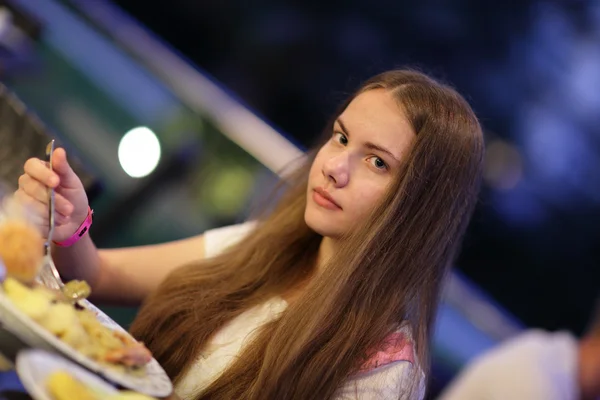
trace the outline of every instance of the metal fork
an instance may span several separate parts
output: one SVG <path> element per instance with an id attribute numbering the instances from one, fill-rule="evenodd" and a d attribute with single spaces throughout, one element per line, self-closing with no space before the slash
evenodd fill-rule
<path id="1" fill-rule="evenodd" d="M 49 204 L 49 230 L 45 244 L 45 253 L 43 266 L 39 275 L 39 279 L 43 285 L 52 289 L 58 290 L 64 293 L 63 289 L 65 286 L 56 267 L 51 254 L 51 249 L 52 239 L 55 227 L 55 192 L 53 188 L 48 188 Z M 51 172 L 53 168 L 52 163 L 55 141 L 53 140 L 46 146 L 46 159 Z M 76 301 L 80 299 L 76 293 L 71 295 L 70 300 Z"/>
<path id="2" fill-rule="evenodd" d="M 40 281 L 46 286 L 53 289 L 62 290 L 64 284 L 62 281 L 51 256 L 51 246 L 55 223 L 54 219 L 55 207 L 54 201 L 55 197 L 54 189 L 48 187 L 49 205 L 49 230 L 46 241 L 44 245 L 45 249 L 45 254 L 43 266 L 39 276 Z M 54 149 L 54 139 L 46 146 L 46 157 L 50 170 L 52 170 L 52 156 Z"/>

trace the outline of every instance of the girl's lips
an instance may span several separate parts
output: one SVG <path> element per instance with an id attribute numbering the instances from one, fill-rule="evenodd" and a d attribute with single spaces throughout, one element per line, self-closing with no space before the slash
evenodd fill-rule
<path id="1" fill-rule="evenodd" d="M 313 192 L 313 199 L 315 203 L 324 208 L 332 210 L 341 210 L 341 207 L 335 201 L 326 191 L 321 188 L 316 188 Z"/>

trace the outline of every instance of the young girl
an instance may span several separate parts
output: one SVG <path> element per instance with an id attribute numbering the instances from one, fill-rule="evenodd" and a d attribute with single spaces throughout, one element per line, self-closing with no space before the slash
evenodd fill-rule
<path id="1" fill-rule="evenodd" d="M 96 300 L 143 305 L 130 331 L 147 345 L 175 382 L 176 391 L 183 399 L 422 399 L 429 358 L 429 340 L 444 278 L 455 256 L 477 199 L 484 149 L 481 128 L 470 106 L 453 90 L 415 71 L 393 70 L 373 77 L 344 103 L 327 128 L 323 142 L 289 181 L 287 192 L 268 215 L 244 224 L 208 231 L 204 235 L 162 245 L 98 251 L 87 234 L 70 246 L 55 246 L 54 255 L 64 277 L 84 279 L 91 284 Z M 57 226 L 55 241 L 68 241 L 88 215 L 88 203 L 81 183 L 69 167 L 63 149 L 56 150 L 54 173 L 37 159 L 28 160 L 16 196 L 38 212 L 40 229 L 47 231 L 46 187 L 57 188 Z"/>

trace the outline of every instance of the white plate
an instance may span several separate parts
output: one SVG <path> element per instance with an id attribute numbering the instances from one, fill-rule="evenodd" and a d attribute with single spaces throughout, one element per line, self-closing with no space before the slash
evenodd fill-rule
<path id="1" fill-rule="evenodd" d="M 32 347 L 39 348 L 53 352 L 57 351 L 108 380 L 129 389 L 154 397 L 167 397 L 173 392 L 173 386 L 169 378 L 164 370 L 154 358 L 145 367 L 145 372 L 142 376 L 136 375 L 123 369 L 115 368 L 101 364 L 77 351 L 72 347 L 59 339 L 16 308 L 0 288 L 0 323 L 8 330 Z M 127 333 L 124 329 L 91 303 L 86 300 L 82 302 L 84 306 L 94 312 L 101 323 L 114 330 L 118 330 Z"/>
<path id="2" fill-rule="evenodd" d="M 53 400 L 46 387 L 46 383 L 47 379 L 50 374 L 61 370 L 69 373 L 74 377 L 93 390 L 107 395 L 118 394 L 117 389 L 108 383 L 84 369 L 60 356 L 42 350 L 33 349 L 20 352 L 17 357 L 16 364 L 17 373 L 23 385 L 29 394 L 36 400 Z"/>

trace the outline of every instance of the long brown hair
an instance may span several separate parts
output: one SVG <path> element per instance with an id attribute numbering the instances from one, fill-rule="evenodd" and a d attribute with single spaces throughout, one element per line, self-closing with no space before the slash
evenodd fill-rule
<path id="1" fill-rule="evenodd" d="M 484 149 L 480 125 L 466 101 L 452 89 L 416 71 L 394 70 L 373 77 L 342 105 L 336 118 L 356 95 L 367 90 L 384 89 L 393 93 L 416 134 L 416 138 L 402 168 L 385 198 L 368 219 L 347 236 L 336 255 L 315 279 L 310 279 L 300 295 L 277 319 L 265 325 L 233 364 L 205 390 L 197 394 L 197 399 L 328 399 L 359 366 L 368 353 L 403 322 L 410 322 L 420 368 L 412 368 L 414 382 L 419 382 L 421 372 L 429 371 L 429 341 L 443 280 L 457 252 L 477 199 Z M 288 182 L 289 188 L 276 207 L 259 221 L 253 234 L 221 255 L 179 269 L 170 275 L 145 302 L 131 329 L 132 333 L 147 345 L 175 382 L 181 379 L 213 334 L 245 310 L 289 289 L 312 274 L 321 238 L 304 221 L 308 172 L 315 154 L 311 152 L 306 162 Z M 331 135 L 331 122 L 327 129 Z"/>

